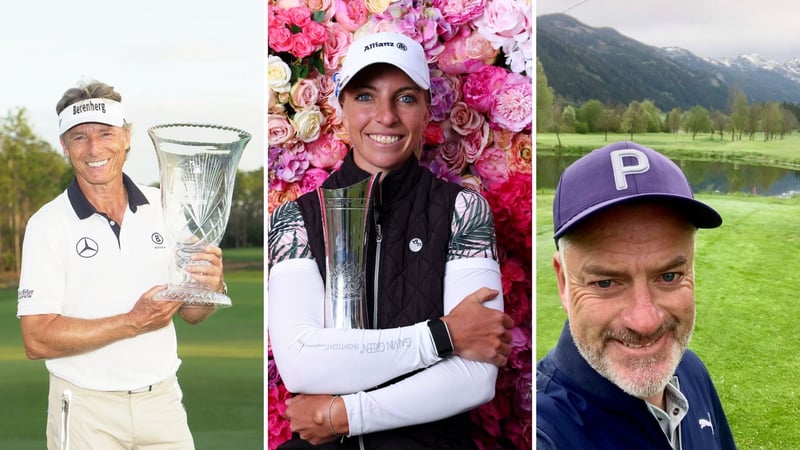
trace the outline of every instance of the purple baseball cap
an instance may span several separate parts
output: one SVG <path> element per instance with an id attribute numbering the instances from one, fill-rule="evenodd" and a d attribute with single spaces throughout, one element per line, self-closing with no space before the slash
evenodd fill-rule
<path id="1" fill-rule="evenodd" d="M 695 199 L 687 179 L 679 167 L 668 158 L 654 150 L 632 142 L 618 142 L 595 150 L 582 157 L 566 168 L 561 176 L 556 190 L 553 207 L 554 229 L 554 239 L 558 239 L 583 220 L 598 212 L 621 203 L 642 199 L 670 205 L 683 214 L 698 228 L 714 228 L 722 225 L 722 218 L 713 208 Z"/>

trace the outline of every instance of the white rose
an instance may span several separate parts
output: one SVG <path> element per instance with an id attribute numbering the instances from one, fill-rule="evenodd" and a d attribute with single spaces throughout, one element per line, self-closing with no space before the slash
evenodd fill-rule
<path id="1" fill-rule="evenodd" d="M 278 93 L 286 93 L 290 91 L 291 87 L 290 81 L 291 77 L 291 68 L 280 57 L 273 55 L 269 55 L 267 63 L 267 79 L 269 88 Z"/>
<path id="2" fill-rule="evenodd" d="M 322 125 L 325 121 L 324 116 L 319 109 L 315 107 L 316 108 L 298 111 L 295 115 L 293 119 L 295 126 L 297 138 L 304 142 L 310 142 L 314 141 L 319 137 Z"/>

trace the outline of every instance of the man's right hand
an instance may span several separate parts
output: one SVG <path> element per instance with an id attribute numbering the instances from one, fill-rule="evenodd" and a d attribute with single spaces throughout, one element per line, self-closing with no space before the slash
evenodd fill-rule
<path id="1" fill-rule="evenodd" d="M 138 300 L 128 315 L 131 322 L 136 329 L 136 335 L 160 329 L 168 325 L 174 315 L 179 309 L 183 305 L 183 301 L 170 301 L 152 300 L 156 293 L 165 289 L 167 285 L 160 285 L 152 288 L 144 293 Z"/>
<path id="2" fill-rule="evenodd" d="M 466 359 L 493 364 L 501 368 L 506 364 L 510 351 L 511 334 L 509 330 L 514 326 L 513 319 L 508 315 L 498 310 L 486 307 L 483 303 L 494 298 L 498 295 L 498 291 L 487 288 L 481 288 L 466 297 L 448 314 L 441 319 L 446 322 L 454 348 L 454 353 Z"/>

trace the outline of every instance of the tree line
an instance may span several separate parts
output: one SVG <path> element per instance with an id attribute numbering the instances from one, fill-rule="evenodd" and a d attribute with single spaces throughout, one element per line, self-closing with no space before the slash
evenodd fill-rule
<path id="1" fill-rule="evenodd" d="M 688 133 L 694 139 L 700 134 L 706 134 L 713 139 L 717 135 L 722 139 L 740 140 L 744 139 L 755 140 L 759 135 L 766 141 L 783 138 L 799 126 L 800 106 L 777 102 L 749 104 L 744 91 L 732 89 L 728 111 L 709 110 L 699 104 L 685 111 L 675 107 L 667 113 L 662 112 L 651 100 L 632 101 L 627 105 L 607 105 L 596 99 L 591 99 L 580 105 L 567 104 L 548 84 L 546 75 L 541 64 L 537 59 L 536 95 L 537 107 L 537 131 L 560 133 L 606 133 L 627 133 L 632 141 L 634 134 L 651 132 Z"/>
<path id="2" fill-rule="evenodd" d="M 62 153 L 33 132 L 25 109 L 19 108 L 0 120 L 0 274 L 16 274 L 20 271 L 22 242 L 27 221 L 35 211 L 64 191 L 74 177 L 72 168 Z M 253 247 L 263 246 L 264 213 L 263 168 L 249 172 L 237 171 L 229 223 L 220 246 L 224 248 Z"/>

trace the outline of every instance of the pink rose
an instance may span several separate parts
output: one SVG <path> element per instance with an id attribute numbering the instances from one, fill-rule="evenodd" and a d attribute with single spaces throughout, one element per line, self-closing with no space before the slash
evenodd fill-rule
<path id="1" fill-rule="evenodd" d="M 302 6 L 302 2 L 299 0 L 275 0 L 275 6 L 276 6 L 284 10 L 296 7 Z"/>
<path id="2" fill-rule="evenodd" d="M 317 47 L 322 46 L 326 42 L 328 38 L 328 34 L 327 30 L 324 26 L 319 23 L 315 21 L 310 21 L 304 28 L 304 33 L 309 39 L 312 44 Z"/>
<path id="3" fill-rule="evenodd" d="M 290 103 L 296 110 L 303 109 L 307 109 L 315 105 L 318 101 L 320 94 L 316 81 L 312 79 L 305 78 L 297 81 L 290 91 Z"/>
<path id="4" fill-rule="evenodd" d="M 500 184 L 507 180 L 509 175 L 507 167 L 505 163 L 505 156 L 502 150 L 493 146 L 484 149 L 481 155 L 471 167 L 472 172 L 481 178 L 484 186 L 490 190 L 495 186 Z"/>
<path id="5" fill-rule="evenodd" d="M 325 98 L 329 96 L 334 92 L 336 85 L 332 75 L 328 74 L 323 74 L 325 75 L 320 75 L 317 79 L 318 85 L 320 92 L 320 97 Z"/>
<path id="6" fill-rule="evenodd" d="M 316 190 L 328 178 L 330 173 L 324 169 L 318 168 L 312 168 L 306 171 L 302 179 L 297 183 L 300 195 Z"/>
<path id="7" fill-rule="evenodd" d="M 439 69 L 446 73 L 458 74 L 471 73 L 478 71 L 485 65 L 492 65 L 496 58 L 498 51 L 480 33 L 473 31 L 467 27 L 462 27 L 457 35 L 452 39 L 445 42 L 445 49 L 439 57 L 438 64 Z"/>
<path id="8" fill-rule="evenodd" d="M 468 173 L 462 176 L 462 186 L 467 187 L 479 193 L 483 192 L 484 188 L 480 179 L 473 175 Z"/>
<path id="9" fill-rule="evenodd" d="M 445 140 L 444 133 L 441 124 L 433 122 L 429 122 L 426 127 L 424 131 L 424 138 L 426 144 L 435 145 L 442 144 Z"/>
<path id="10" fill-rule="evenodd" d="M 271 48 L 276 52 L 286 52 L 292 49 L 293 35 L 291 31 L 284 26 L 271 26 L 268 38 L 269 47 Z"/>
<path id="11" fill-rule="evenodd" d="M 336 0 L 336 11 L 334 16 L 337 22 L 341 24 L 344 29 L 352 33 L 353 33 L 367 21 L 368 17 L 368 11 L 363 1 L 354 1 Z"/>
<path id="12" fill-rule="evenodd" d="M 451 141 L 453 140 L 445 142 L 438 147 L 438 156 L 447 166 L 453 173 L 461 173 L 466 168 L 467 162 L 466 156 L 461 145 L 458 141 Z"/>
<path id="13" fill-rule="evenodd" d="M 486 0 L 434 0 L 433 4 L 441 11 L 444 18 L 447 22 L 453 25 L 461 25 L 470 21 L 482 15 L 486 4 Z"/>
<path id="14" fill-rule="evenodd" d="M 482 126 L 463 138 L 459 140 L 463 152 L 467 163 L 473 163 L 478 159 L 489 142 L 490 132 L 489 125 L 484 122 Z"/>
<path id="15" fill-rule="evenodd" d="M 268 146 L 280 146 L 294 139 L 295 137 L 295 130 L 291 123 L 285 115 L 279 114 L 268 114 L 267 124 L 268 126 Z"/>
<path id="16" fill-rule="evenodd" d="M 311 13 L 310 8 L 301 6 L 285 9 L 285 13 L 290 23 L 299 27 L 303 29 L 308 25 L 311 20 Z"/>
<path id="17" fill-rule="evenodd" d="M 317 50 L 306 35 L 302 33 L 298 33 L 293 35 L 291 53 L 296 57 L 301 59 L 311 55 Z"/>
<path id="18" fill-rule="evenodd" d="M 452 106 L 450 113 L 450 121 L 453 130 L 461 136 L 465 136 L 470 134 L 476 130 L 482 127 L 485 122 L 484 116 L 468 106 L 465 102 L 458 102 Z"/>
<path id="19" fill-rule="evenodd" d="M 322 135 L 316 140 L 310 143 L 305 146 L 311 165 L 318 168 L 329 169 L 336 167 L 344 158 L 348 150 L 347 146 L 337 139 L 330 132 Z"/>
<path id="20" fill-rule="evenodd" d="M 333 0 L 307 0 L 307 6 L 313 11 L 324 11 L 323 23 L 329 22 L 334 12 L 333 7 L 335 4 Z"/>
<path id="21" fill-rule="evenodd" d="M 533 115 L 532 84 L 531 79 L 525 76 L 513 72 L 508 74 L 505 84 L 502 87 L 496 94 L 495 99 L 490 112 L 490 119 L 494 124 L 506 129 L 517 132 L 531 128 Z"/>
<path id="22" fill-rule="evenodd" d="M 469 74 L 464 81 L 462 89 L 464 102 L 479 112 L 484 113 L 488 113 L 491 109 L 495 100 L 495 96 L 504 83 L 508 73 L 505 69 L 494 66 L 485 65 L 479 71 Z"/>
<path id="23" fill-rule="evenodd" d="M 323 63 L 326 73 L 332 74 L 340 68 L 342 60 L 353 39 L 352 34 L 346 30 L 339 24 L 335 22 L 330 22 L 325 24 L 328 34 L 327 40 L 324 45 L 323 59 Z"/>

